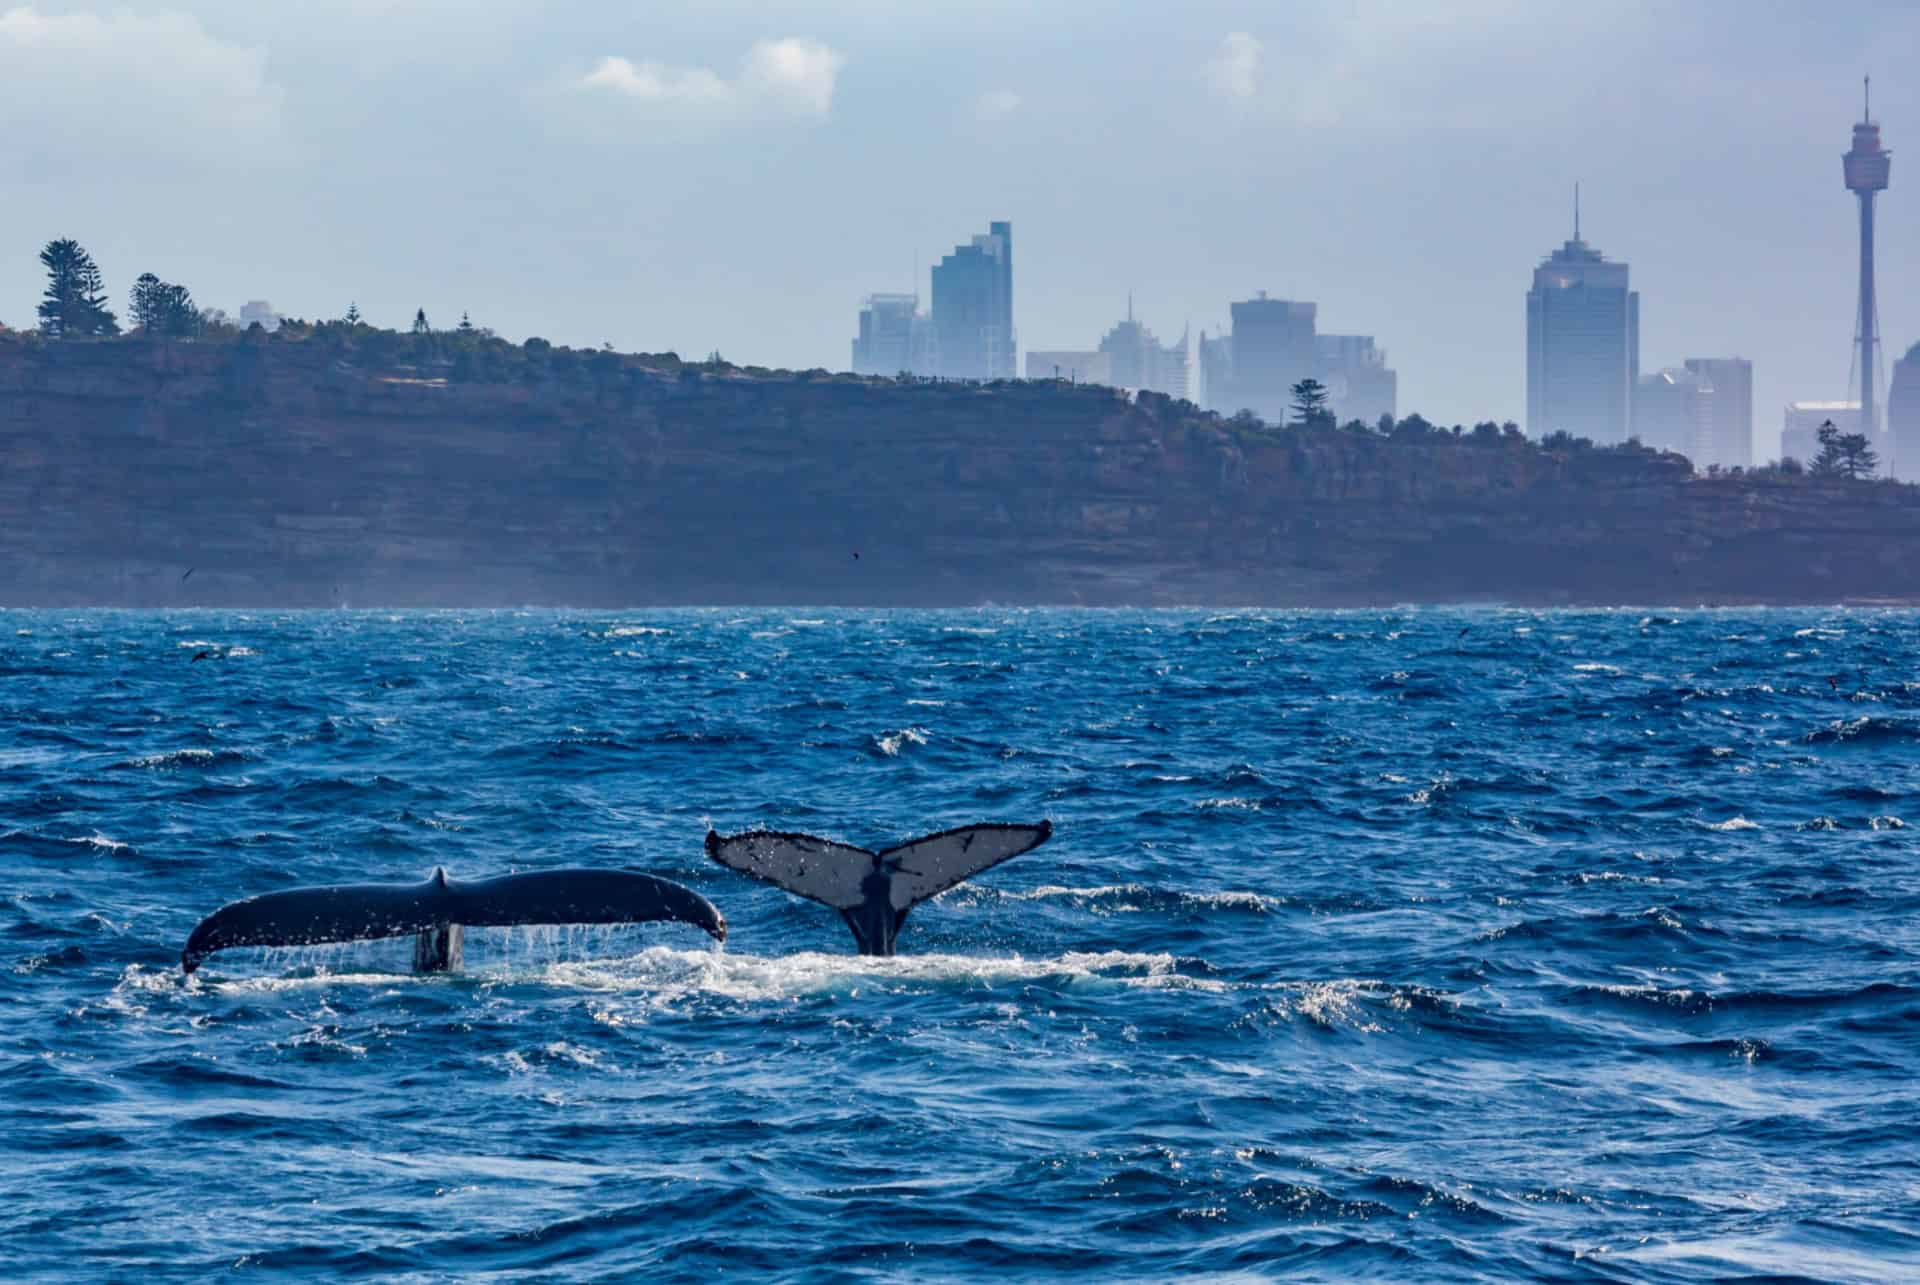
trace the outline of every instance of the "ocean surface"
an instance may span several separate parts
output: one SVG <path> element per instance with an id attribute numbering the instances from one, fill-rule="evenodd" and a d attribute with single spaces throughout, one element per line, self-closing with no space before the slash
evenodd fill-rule
<path id="1" fill-rule="evenodd" d="M 1211 1279 L 1886 1280 L 1920 1275 L 1920 617 L 1891 611 L 729 611 L 0 613 L 0 1278 L 147 1282 L 220 1278 L 545 1281 Z M 412 977 L 408 941 L 222 953 L 185 981 L 177 957 L 193 924 L 226 901 L 299 884 L 471 877 L 576 864 L 647 869 L 698 888 L 732 921 L 723 949 L 690 926 L 472 930 L 462 974 Z M 878 847 L 951 824 L 1049 819 L 1052 842 L 916 910 L 894 959 L 860 959 L 834 913 L 706 862 L 703 833 L 775 825 Z"/>

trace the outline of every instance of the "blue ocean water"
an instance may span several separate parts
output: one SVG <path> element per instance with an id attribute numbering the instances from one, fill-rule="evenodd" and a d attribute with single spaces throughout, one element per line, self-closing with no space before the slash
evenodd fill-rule
<path id="1" fill-rule="evenodd" d="M 220 1275 L 439 1281 L 1319 1278 L 1683 1281 L 1759 1276 L 1865 1280 L 1920 1276 L 1920 862 L 1920 616 L 1890 611 L 901 612 L 688 610 L 621 613 L 0 613 L 1 1272 L 7 1279 L 196 1280 Z M 439 863 L 460 877 L 574 864 L 638 867 L 687 882 L 717 902 L 733 924 L 724 949 L 689 927 L 474 931 L 461 975 L 411 977 L 406 942 L 221 954 L 185 982 L 177 954 L 194 922 L 226 900 L 308 882 L 415 880 Z M 1051 817 L 1053 842 L 915 911 L 895 960 L 861 959 L 833 913 L 705 862 L 703 831 L 775 824 L 877 846 L 955 823 Z"/>

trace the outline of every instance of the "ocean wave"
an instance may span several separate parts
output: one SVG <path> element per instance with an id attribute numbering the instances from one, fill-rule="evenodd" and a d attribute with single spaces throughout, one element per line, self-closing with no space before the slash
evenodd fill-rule
<path id="1" fill-rule="evenodd" d="M 250 755 L 244 751 L 228 748 L 190 747 L 144 755 L 114 765 L 123 769 L 164 771 L 186 769 L 208 769 L 231 766 L 249 761 Z"/>
<path id="2" fill-rule="evenodd" d="M 1885 716 L 1867 715 L 1849 720 L 1837 720 L 1807 733 L 1803 738 L 1806 743 L 1858 746 L 1904 743 L 1920 739 L 1920 721 Z"/>
<path id="3" fill-rule="evenodd" d="M 1164 913 L 1201 912 L 1221 910 L 1248 913 L 1265 913 L 1288 905 L 1286 898 L 1248 891 L 1195 891 L 1159 888 L 1137 883 L 1082 887 L 1043 885 L 1026 891 L 1005 891 L 982 885 L 964 885 L 940 894 L 936 899 L 941 904 L 962 906 L 1004 901 L 1057 901 L 1098 913 Z"/>

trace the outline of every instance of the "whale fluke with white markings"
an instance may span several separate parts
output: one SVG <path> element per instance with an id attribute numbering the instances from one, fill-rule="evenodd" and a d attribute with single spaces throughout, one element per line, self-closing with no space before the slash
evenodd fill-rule
<path id="1" fill-rule="evenodd" d="M 231 903 L 204 919 L 191 934 L 182 955 L 182 968 L 189 974 L 212 952 L 235 947 L 308 945 L 415 935 L 414 966 L 420 972 L 444 971 L 460 967 L 464 926 L 619 924 L 666 920 L 693 924 L 723 942 L 727 931 L 725 919 L 707 899 L 681 885 L 643 873 L 617 870 L 565 869 L 521 873 L 470 882 L 455 882 L 439 868 L 422 884 L 361 884 L 290 889 Z"/>
<path id="2" fill-rule="evenodd" d="M 878 852 L 804 834 L 756 830 L 726 837 L 710 831 L 705 838 L 706 853 L 716 862 L 839 910 L 853 933 L 861 955 L 892 956 L 900 929 L 913 906 L 987 869 L 1037 847 L 1051 836 L 1051 822 L 1034 825 L 983 824 L 939 832 Z"/>

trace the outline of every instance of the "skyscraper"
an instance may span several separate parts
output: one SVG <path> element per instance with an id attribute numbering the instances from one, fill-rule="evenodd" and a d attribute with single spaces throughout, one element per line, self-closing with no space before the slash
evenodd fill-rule
<path id="1" fill-rule="evenodd" d="M 1639 376 L 1639 295 L 1630 289 L 1628 264 L 1609 261 L 1581 239 L 1577 193 L 1573 237 L 1536 268 L 1527 298 L 1527 430 L 1536 437 L 1562 430 L 1602 445 L 1623 443 L 1629 435 L 1632 395 Z"/>
<path id="2" fill-rule="evenodd" d="M 910 294 L 874 294 L 865 298 L 859 317 L 859 333 L 852 343 L 852 371 L 859 374 L 891 376 L 904 372 L 918 374 L 933 373 L 935 366 L 932 348 L 932 327 L 928 318 L 918 310 L 918 296 Z"/>
<path id="3" fill-rule="evenodd" d="M 1100 342 L 1099 351 L 1110 356 L 1110 378 L 1119 387 L 1157 392 L 1183 399 L 1188 396 L 1188 343 L 1185 331 L 1177 345 L 1160 343 L 1152 331 L 1133 318 L 1130 298 L 1128 317 L 1114 326 Z"/>
<path id="4" fill-rule="evenodd" d="M 1723 468 L 1748 467 L 1752 464 L 1752 367 L 1750 361 L 1737 357 L 1725 358 L 1689 358 L 1684 361 L 1685 369 L 1707 380 L 1712 385 L 1711 420 L 1701 457 L 1692 459 L 1697 469 L 1703 469 L 1716 464 Z"/>
<path id="5" fill-rule="evenodd" d="M 1633 434 L 1645 446 L 1686 456 L 1696 470 L 1704 470 L 1711 461 L 1708 457 L 1713 421 L 1713 404 L 1718 392 L 1708 378 L 1692 370 L 1668 368 L 1639 377 L 1633 408 Z"/>
<path id="6" fill-rule="evenodd" d="M 1890 153 L 1881 146 L 1879 125 L 1870 118 L 1870 77 L 1861 121 L 1854 125 L 1852 147 L 1843 157 L 1844 185 L 1858 197 L 1860 224 L 1860 270 L 1856 329 L 1858 387 L 1862 429 L 1872 440 L 1878 435 L 1876 360 L 1878 345 L 1877 313 L 1874 288 L 1874 194 L 1889 187 Z"/>
<path id="7" fill-rule="evenodd" d="M 1915 344 L 1903 357 L 1894 363 L 1886 410 L 1888 457 L 1882 472 L 1906 482 L 1920 481 L 1920 344 Z"/>
<path id="8" fill-rule="evenodd" d="M 1253 299 L 1231 304 L 1232 334 L 1209 341 L 1202 336 L 1202 364 L 1208 408 L 1230 415 L 1247 409 L 1272 425 L 1286 422 L 1293 383 L 1319 376 L 1315 329 L 1317 307 L 1314 303 L 1269 299 L 1263 290 Z"/>
<path id="9" fill-rule="evenodd" d="M 1384 415 L 1395 416 L 1397 409 L 1397 373 L 1386 366 L 1386 353 L 1377 346 L 1373 337 L 1364 335 L 1317 335 L 1316 339 L 1317 377 L 1327 388 L 1329 409 L 1340 424 L 1358 420 L 1372 426 Z"/>
<path id="10" fill-rule="evenodd" d="M 1012 314 L 1013 266 L 1010 222 L 992 222 L 987 233 L 975 237 L 946 256 L 932 270 L 932 321 L 940 373 L 951 378 L 987 380 L 1016 377 L 1016 339 Z"/>

